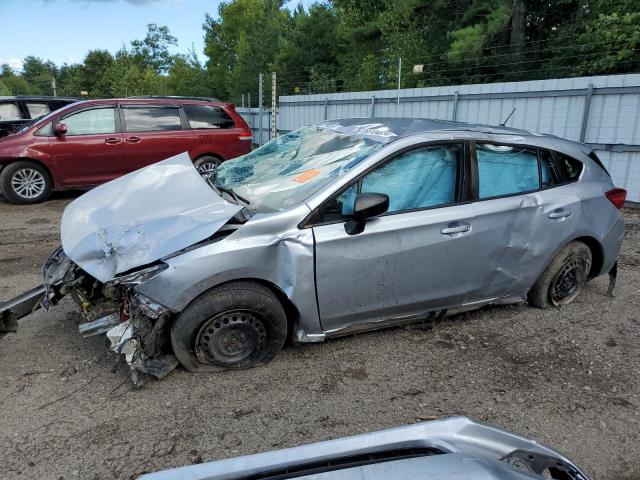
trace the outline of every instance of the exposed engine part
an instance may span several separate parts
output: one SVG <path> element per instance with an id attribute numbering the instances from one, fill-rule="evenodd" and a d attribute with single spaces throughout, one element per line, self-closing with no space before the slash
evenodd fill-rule
<path id="1" fill-rule="evenodd" d="M 166 354 L 155 358 L 147 360 L 145 364 L 146 373 L 153 375 L 156 379 L 161 379 L 165 377 L 179 365 L 178 359 L 173 354 Z"/>
<path id="2" fill-rule="evenodd" d="M 138 293 L 133 294 L 130 294 L 128 298 L 129 304 L 133 310 L 137 310 L 142 314 L 148 317 L 156 319 L 170 312 L 166 308 L 159 304 Z"/>
<path id="3" fill-rule="evenodd" d="M 79 333 L 85 338 L 86 338 L 108 332 L 111 329 L 121 323 L 120 315 L 119 312 L 115 312 L 100 318 L 91 322 L 87 322 L 79 324 Z"/>
<path id="4" fill-rule="evenodd" d="M 47 309 L 56 304 L 67 293 L 80 308 L 82 315 L 86 321 L 78 326 L 82 337 L 88 337 L 106 333 L 110 347 L 116 357 L 112 371 L 116 371 L 119 364 L 123 357 L 130 370 L 132 381 L 137 386 L 141 386 L 149 374 L 159 379 L 165 376 L 178 366 L 178 360 L 167 351 L 171 312 L 163 306 L 136 292 L 135 286 L 166 268 L 164 263 L 153 264 L 141 270 L 120 276 L 106 283 L 101 282 L 86 272 L 69 259 L 60 247 L 54 251 L 45 264 L 43 274 L 45 282 L 39 295 L 44 298 L 41 302 Z"/>
<path id="5" fill-rule="evenodd" d="M 133 326 L 130 321 L 125 321 L 114 327 L 107 332 L 107 339 L 109 340 L 111 350 L 115 352 L 116 356 L 112 372 L 115 373 L 121 356 L 124 356 L 125 360 L 130 368 L 132 380 L 135 385 L 139 385 L 144 382 L 140 377 L 139 373 L 144 371 L 144 366 L 142 357 L 143 353 L 140 340 L 136 335 Z"/>
<path id="6" fill-rule="evenodd" d="M 134 385 L 141 386 L 145 381 L 145 375 L 152 375 L 157 378 L 163 378 L 178 366 L 178 361 L 174 355 L 162 353 L 162 348 L 166 342 L 167 337 L 165 332 L 169 324 L 169 315 L 164 315 L 152 325 L 149 319 L 139 316 L 121 323 L 108 331 L 107 336 L 110 342 L 110 348 L 116 355 L 114 366 L 112 370 L 114 374 L 122 355 L 129 367 Z"/>

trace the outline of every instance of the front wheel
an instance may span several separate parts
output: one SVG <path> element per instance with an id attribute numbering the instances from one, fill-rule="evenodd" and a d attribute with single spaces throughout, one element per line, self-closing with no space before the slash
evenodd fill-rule
<path id="1" fill-rule="evenodd" d="M 575 241 L 568 244 L 556 255 L 529 292 L 528 299 L 530 304 L 543 309 L 551 307 L 565 305 L 571 302 L 577 297 L 588 278 L 592 262 L 592 255 L 588 246 L 580 241 Z"/>
<path id="2" fill-rule="evenodd" d="M 281 350 L 285 342 L 287 333 L 287 321 L 285 312 L 277 297 L 267 288 L 259 284 L 251 282 L 234 282 L 205 292 L 180 313 L 172 327 L 171 338 L 174 353 L 184 367 L 191 372 L 200 372 L 250 368 L 268 362 Z"/>
<path id="3" fill-rule="evenodd" d="M 0 172 L 0 188 L 6 199 L 10 202 L 16 204 L 32 204 L 44 201 L 50 194 L 53 186 L 53 182 L 48 170 L 41 165 L 31 161 L 17 161 L 6 166 Z"/>

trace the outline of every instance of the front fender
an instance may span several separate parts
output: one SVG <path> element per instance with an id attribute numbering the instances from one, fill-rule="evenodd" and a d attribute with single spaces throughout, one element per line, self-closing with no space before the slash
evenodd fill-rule
<path id="1" fill-rule="evenodd" d="M 174 312 L 180 312 L 192 301 L 207 290 L 231 281 L 253 279 L 274 285 L 285 294 L 300 313 L 300 326 L 308 333 L 321 333 L 315 291 L 313 244 L 313 234 L 311 229 L 300 230 L 296 229 L 287 235 L 262 235 L 246 237 L 232 235 L 222 240 L 165 260 L 169 267 L 159 275 L 137 287 L 138 292 L 161 304 Z"/>

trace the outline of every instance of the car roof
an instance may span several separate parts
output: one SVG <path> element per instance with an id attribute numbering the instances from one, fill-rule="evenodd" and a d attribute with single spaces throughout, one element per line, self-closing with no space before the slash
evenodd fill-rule
<path id="1" fill-rule="evenodd" d="M 186 100 L 190 100 L 210 102 L 220 102 L 220 100 L 214 97 L 190 96 L 175 96 L 167 95 L 163 96 L 159 95 L 138 95 L 134 96 L 130 96 L 126 98 L 131 99 L 157 99 Z"/>
<path id="2" fill-rule="evenodd" d="M 212 98 L 210 99 L 202 97 L 187 97 L 159 96 L 140 96 L 136 97 L 126 97 L 102 99 L 86 99 L 82 102 L 88 105 L 95 104 L 113 103 L 116 102 L 120 103 L 141 104 L 200 104 L 205 105 L 209 104 L 220 105 L 229 105 L 229 104 Z"/>
<path id="3" fill-rule="evenodd" d="M 75 97 L 57 96 L 49 96 L 27 95 L 18 95 L 14 96 L 0 96 L 0 101 L 7 100 L 24 100 L 55 101 L 68 101 L 73 102 L 78 101 L 83 99 Z"/>
<path id="4" fill-rule="evenodd" d="M 355 118 L 328 120 L 314 124 L 317 126 L 350 134 L 362 136 L 383 143 L 389 143 L 396 140 L 414 135 L 436 132 L 474 132 L 482 134 L 507 135 L 530 138 L 532 144 L 551 147 L 561 146 L 572 151 L 578 150 L 586 154 L 592 151 L 592 147 L 586 144 L 571 141 L 549 134 L 544 134 L 503 126 L 498 126 L 422 118 L 371 117 L 373 118 Z"/>

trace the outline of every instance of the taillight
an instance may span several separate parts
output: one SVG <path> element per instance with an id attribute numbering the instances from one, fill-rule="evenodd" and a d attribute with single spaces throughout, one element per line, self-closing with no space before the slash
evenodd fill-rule
<path id="1" fill-rule="evenodd" d="M 623 206 L 626 199 L 627 191 L 624 189 L 619 188 L 615 188 L 610 190 L 605 193 L 606 197 L 611 201 L 616 208 L 621 209 Z"/>
<path id="2" fill-rule="evenodd" d="M 242 132 L 239 136 L 238 139 L 242 141 L 250 141 L 254 138 L 253 137 L 251 130 L 247 130 L 249 131 Z"/>

